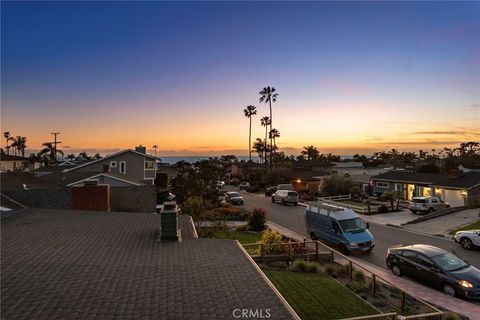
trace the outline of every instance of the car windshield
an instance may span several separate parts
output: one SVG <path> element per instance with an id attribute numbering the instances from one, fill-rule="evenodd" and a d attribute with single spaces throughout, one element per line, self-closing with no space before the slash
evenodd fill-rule
<path id="1" fill-rule="evenodd" d="M 363 222 L 363 221 L 358 218 L 352 218 L 354 219 L 339 220 L 339 223 L 341 227 L 344 232 L 350 232 L 354 233 L 357 232 L 361 232 L 365 230 L 365 226 Z"/>
<path id="2" fill-rule="evenodd" d="M 236 192 L 233 192 L 229 193 L 229 196 L 232 197 L 240 197 L 242 196 L 238 193 Z"/>
<path id="3" fill-rule="evenodd" d="M 296 192 L 288 192 L 288 196 L 298 196 L 298 193 Z"/>
<path id="4" fill-rule="evenodd" d="M 447 271 L 454 271 L 463 269 L 468 267 L 470 265 L 456 256 L 450 253 L 445 253 L 432 257 L 432 259 L 438 266 Z"/>
<path id="5" fill-rule="evenodd" d="M 428 200 L 426 199 L 414 199 L 416 198 L 412 199 L 412 202 L 417 203 L 428 203 Z"/>

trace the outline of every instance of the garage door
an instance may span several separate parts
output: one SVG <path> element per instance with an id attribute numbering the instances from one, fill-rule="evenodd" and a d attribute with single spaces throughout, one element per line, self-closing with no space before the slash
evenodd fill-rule
<path id="1" fill-rule="evenodd" d="M 464 206 L 464 197 L 460 195 L 460 191 L 456 190 L 448 190 L 442 189 L 442 199 L 450 204 L 451 207 L 455 207 Z"/>

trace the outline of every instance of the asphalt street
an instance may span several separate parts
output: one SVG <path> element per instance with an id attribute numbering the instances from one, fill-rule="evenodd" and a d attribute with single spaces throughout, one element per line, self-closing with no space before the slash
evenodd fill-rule
<path id="1" fill-rule="evenodd" d="M 452 240 L 416 233 L 393 227 L 370 223 L 370 231 L 374 236 L 376 244 L 374 250 L 370 253 L 358 256 L 357 257 L 374 264 L 386 268 L 385 261 L 386 252 L 389 247 L 400 244 L 427 244 L 442 248 L 456 254 L 478 268 L 480 268 L 480 250 L 467 251 L 462 248 Z M 307 236 L 305 222 L 305 207 L 299 206 L 295 207 L 290 205 L 284 206 L 281 204 L 271 202 L 270 198 L 261 197 L 246 193 L 242 193 L 245 200 L 244 208 L 250 210 L 256 207 L 264 208 L 267 212 L 267 219 L 297 233 Z"/>

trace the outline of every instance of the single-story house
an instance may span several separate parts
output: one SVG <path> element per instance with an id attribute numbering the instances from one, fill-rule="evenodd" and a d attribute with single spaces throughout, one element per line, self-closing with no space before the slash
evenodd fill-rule
<path id="1" fill-rule="evenodd" d="M 40 167 L 41 163 L 36 161 L 33 159 L 27 157 L 11 155 L 0 153 L 0 172 L 17 171 L 24 171 L 31 172 Z"/>
<path id="2" fill-rule="evenodd" d="M 321 170 L 311 170 L 291 169 L 287 174 L 290 182 L 294 186 L 297 191 L 301 192 L 305 191 L 310 192 L 318 192 L 322 181 L 324 178 L 330 176 L 329 172 Z"/>
<path id="3" fill-rule="evenodd" d="M 463 172 L 458 170 L 454 170 L 448 174 L 426 173 L 399 171 L 390 171 L 375 176 L 371 178 L 372 188 L 372 193 L 380 193 L 397 191 L 403 199 L 408 200 L 416 196 L 436 196 L 449 203 L 451 207 L 463 206 L 467 204 L 471 201 L 477 201 L 480 196 L 480 172 Z"/>

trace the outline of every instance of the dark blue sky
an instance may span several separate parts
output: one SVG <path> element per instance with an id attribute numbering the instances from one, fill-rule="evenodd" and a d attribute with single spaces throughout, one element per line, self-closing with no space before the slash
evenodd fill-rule
<path id="1" fill-rule="evenodd" d="M 480 2 L 131 2 L 2 2 L 2 127 L 29 136 L 33 148 L 42 141 L 41 134 L 50 132 L 53 120 L 75 147 L 124 147 L 136 142 L 121 135 L 142 134 L 146 143 L 158 143 L 168 150 L 195 149 L 207 145 L 213 150 L 238 149 L 244 144 L 244 121 L 240 112 L 245 105 L 258 103 L 258 90 L 267 85 L 275 85 L 282 95 L 276 108 L 278 128 L 283 134 L 282 147 L 296 147 L 309 143 L 349 148 L 354 145 L 384 144 L 454 142 L 470 137 L 442 134 L 418 137 L 411 116 L 412 112 L 424 116 L 433 115 L 426 131 L 463 131 L 478 134 L 475 116 L 480 93 Z M 332 125 L 319 132 L 312 121 L 327 117 L 333 119 Z M 386 131 L 384 124 L 392 116 L 399 124 Z M 342 128 L 337 111 L 344 115 L 349 130 Z M 193 130 L 203 131 L 198 137 L 191 138 L 184 132 Z M 86 135 L 81 128 L 85 122 L 92 124 Z M 220 140 L 212 126 L 225 133 Z M 175 127 L 181 130 L 175 137 L 169 134 Z M 100 133 L 105 139 L 91 140 Z M 167 116 L 171 121 L 159 127 Z M 232 119 L 230 123 L 221 120 Z"/>

